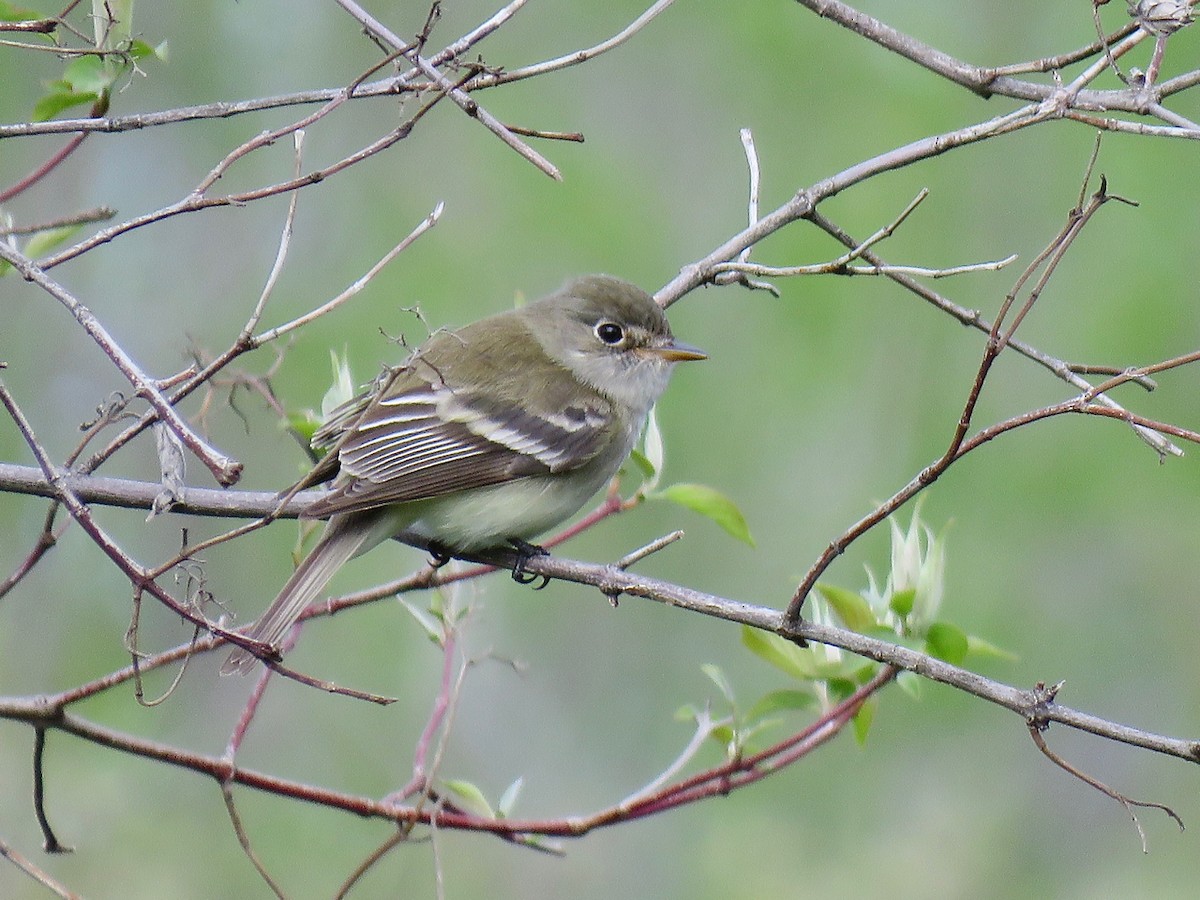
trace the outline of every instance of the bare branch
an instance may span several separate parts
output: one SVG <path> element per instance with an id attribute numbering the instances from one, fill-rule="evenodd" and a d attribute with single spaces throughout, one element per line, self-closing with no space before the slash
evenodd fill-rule
<path id="1" fill-rule="evenodd" d="M 1048 727 L 1036 712 L 1028 721 L 1029 733 L 1035 745 L 1044 756 L 1057 766 L 1100 792 L 1122 804 L 1128 813 L 1140 837 L 1143 853 L 1148 852 L 1147 837 L 1135 812 L 1135 808 L 1149 808 L 1161 810 L 1176 823 L 1180 830 L 1184 831 L 1184 823 L 1177 813 L 1167 805 L 1149 801 L 1139 801 L 1129 797 L 1107 785 L 1073 765 L 1049 747 L 1042 732 Z M 1062 683 L 1049 687 L 1039 682 L 1034 689 L 1046 704 L 1050 704 L 1062 686 Z"/>
<path id="2" fill-rule="evenodd" d="M 466 92 L 454 85 L 428 60 L 421 56 L 419 47 L 410 47 L 389 29 L 359 6 L 354 0 L 337 0 L 338 4 L 359 22 L 368 33 L 389 44 L 417 66 L 425 76 L 443 91 L 470 117 L 476 119 L 520 155 L 555 180 L 562 180 L 561 174 L 556 167 L 505 127 L 500 121 L 470 98 Z"/>
<path id="3" fill-rule="evenodd" d="M 485 88 L 538 76 L 583 63 L 619 46 L 627 41 L 672 4 L 675 0 L 657 0 L 650 7 L 625 28 L 610 38 L 595 45 L 540 63 L 507 71 L 480 74 L 467 85 L 469 90 Z"/>
<path id="4" fill-rule="evenodd" d="M 358 293 L 389 263 L 398 255 L 409 247 L 418 238 L 436 225 L 444 209 L 444 202 L 439 202 L 431 213 L 416 226 L 413 231 L 387 253 L 363 275 L 338 295 L 314 310 L 284 324 L 261 333 L 253 338 L 253 344 L 259 345 L 272 341 L 315 320 L 339 307 Z"/>
<path id="5" fill-rule="evenodd" d="M 154 381 L 144 374 L 133 360 L 114 339 L 94 315 L 61 285 L 49 277 L 42 268 L 4 242 L 0 241 L 0 258 L 10 263 L 26 280 L 39 286 L 68 309 L 90 337 L 95 341 L 134 388 L 136 392 L 152 406 L 158 419 L 170 427 L 188 449 L 202 461 L 221 485 L 235 484 L 241 473 L 241 464 L 214 449 L 186 423 L 162 394 Z"/>
<path id="6" fill-rule="evenodd" d="M 82 900 L 81 895 L 71 891 L 23 855 L 10 846 L 7 842 L 0 840 L 0 856 L 10 861 L 19 869 L 62 900 Z"/>

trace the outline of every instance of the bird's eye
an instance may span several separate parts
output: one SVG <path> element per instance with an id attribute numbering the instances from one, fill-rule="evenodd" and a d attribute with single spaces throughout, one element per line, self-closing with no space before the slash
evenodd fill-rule
<path id="1" fill-rule="evenodd" d="M 606 321 L 598 324 L 595 328 L 595 333 L 599 340 L 608 345 L 615 345 L 621 342 L 624 337 L 624 329 L 619 325 L 613 322 Z"/>

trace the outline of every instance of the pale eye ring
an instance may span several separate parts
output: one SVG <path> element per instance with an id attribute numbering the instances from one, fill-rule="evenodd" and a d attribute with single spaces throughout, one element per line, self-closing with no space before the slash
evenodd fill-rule
<path id="1" fill-rule="evenodd" d="M 619 324 L 609 321 L 604 321 L 597 324 L 594 329 L 597 337 L 602 343 L 612 346 L 619 344 L 623 339 L 625 335 L 624 329 Z"/>

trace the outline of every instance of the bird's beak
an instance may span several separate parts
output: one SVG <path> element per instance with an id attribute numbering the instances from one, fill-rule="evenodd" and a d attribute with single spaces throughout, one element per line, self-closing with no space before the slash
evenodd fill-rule
<path id="1" fill-rule="evenodd" d="M 672 339 L 666 343 L 645 348 L 651 353 L 668 362 L 675 362 L 707 359 L 708 355 L 703 351 L 693 346 Z"/>

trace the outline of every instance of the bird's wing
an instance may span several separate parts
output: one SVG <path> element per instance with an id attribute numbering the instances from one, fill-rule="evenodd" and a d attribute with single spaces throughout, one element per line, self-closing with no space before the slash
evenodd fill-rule
<path id="1" fill-rule="evenodd" d="M 411 364 L 395 371 L 353 421 L 349 413 L 337 425 L 343 430 L 329 454 L 340 468 L 332 490 L 306 510 L 305 516 L 321 517 L 394 503 L 417 500 L 535 475 L 570 471 L 598 455 L 609 440 L 612 405 L 598 393 L 549 411 L 530 412 L 524 404 L 492 400 L 466 388 L 455 388 L 428 372 L 429 367 Z"/>

